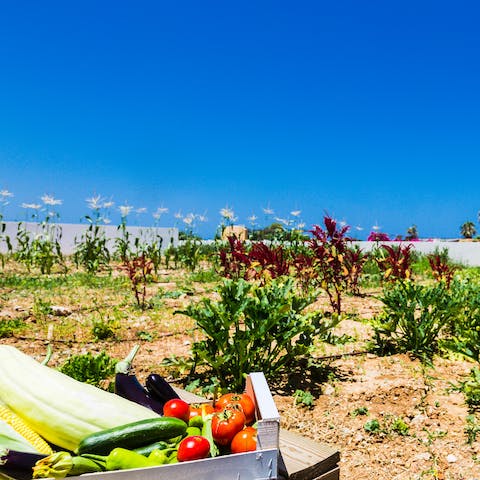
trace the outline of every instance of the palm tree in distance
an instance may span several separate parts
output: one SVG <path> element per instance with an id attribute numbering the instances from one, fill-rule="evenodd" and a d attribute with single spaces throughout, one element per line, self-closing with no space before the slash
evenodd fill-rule
<path id="1" fill-rule="evenodd" d="M 460 230 L 461 235 L 466 239 L 471 239 L 476 233 L 476 229 L 474 223 L 470 221 L 468 221 L 461 225 Z"/>
<path id="2" fill-rule="evenodd" d="M 412 225 L 411 227 L 407 229 L 407 233 L 405 237 L 405 240 L 411 241 L 412 240 L 418 240 L 418 232 L 417 227 L 416 225 Z"/>

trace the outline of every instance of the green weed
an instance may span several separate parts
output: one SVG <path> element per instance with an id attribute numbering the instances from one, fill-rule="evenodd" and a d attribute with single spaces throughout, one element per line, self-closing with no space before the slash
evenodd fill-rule
<path id="1" fill-rule="evenodd" d="M 294 394 L 293 396 L 295 405 L 299 405 L 310 408 L 313 408 L 314 404 L 314 396 L 310 392 L 299 389 L 297 389 Z"/>
<path id="2" fill-rule="evenodd" d="M 105 386 L 105 381 L 114 375 L 115 371 L 115 367 L 117 360 L 111 358 L 103 351 L 95 356 L 89 352 L 85 354 L 70 356 L 67 361 L 58 369 L 63 373 L 81 382 L 84 382 L 99 387 Z"/>
<path id="3" fill-rule="evenodd" d="M 14 337 L 18 333 L 26 328 L 26 324 L 24 320 L 16 319 L 9 319 L 0 321 L 0 338 Z"/>

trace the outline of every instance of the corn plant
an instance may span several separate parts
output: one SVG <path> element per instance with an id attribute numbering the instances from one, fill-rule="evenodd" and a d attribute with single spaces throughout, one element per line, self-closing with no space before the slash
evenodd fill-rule
<path id="1" fill-rule="evenodd" d="M 51 217 L 47 215 L 45 219 L 39 225 L 40 232 L 34 235 L 28 231 L 23 221 L 18 224 L 16 237 L 17 247 L 14 253 L 14 258 L 25 265 L 28 271 L 33 267 L 39 268 L 42 274 L 50 274 L 55 264 L 60 265 L 65 270 L 65 265 L 61 249 L 60 241 L 62 236 L 62 231 L 60 227 L 51 221 Z"/>
<path id="2" fill-rule="evenodd" d="M 16 245 L 17 243 L 16 249 L 14 253 L 14 259 L 19 262 L 25 265 L 29 273 L 33 264 L 33 256 L 31 246 L 31 235 L 24 226 L 21 222 L 17 225 Z"/>
<path id="3" fill-rule="evenodd" d="M 156 233 L 152 233 L 150 238 L 143 244 L 142 249 L 143 254 L 151 261 L 153 268 L 154 273 L 157 274 L 161 264 L 162 258 L 162 250 L 163 238 Z"/>
<path id="4" fill-rule="evenodd" d="M 88 226 L 86 230 L 79 239 L 75 237 L 75 247 L 73 259 L 77 267 L 82 266 L 88 273 L 93 274 L 103 268 L 109 268 L 110 260 L 110 252 L 107 245 L 107 241 L 104 230 L 99 224 L 99 216 L 92 217 L 88 215 L 83 218 L 88 222 Z"/>
<path id="5" fill-rule="evenodd" d="M 205 335 L 205 339 L 194 343 L 192 349 L 195 363 L 209 370 L 211 374 L 218 378 L 222 387 L 239 391 L 243 388 L 245 375 L 254 371 L 262 371 L 272 381 L 302 357 L 307 355 L 315 337 L 333 327 L 333 323 L 326 321 L 320 311 L 305 313 L 305 309 L 314 299 L 300 296 L 295 292 L 293 279 L 278 278 L 264 285 L 257 285 L 241 279 L 237 280 L 224 279 L 218 291 L 221 300 L 215 301 L 205 297 L 199 304 L 190 304 L 185 310 L 177 311 L 195 319 L 197 325 Z"/>
<path id="6" fill-rule="evenodd" d="M 172 266 L 176 269 L 177 269 L 179 264 L 179 260 L 178 249 L 172 245 L 165 249 L 164 254 L 164 260 L 166 269 L 170 269 Z"/>
<path id="7" fill-rule="evenodd" d="M 130 253 L 131 243 L 130 234 L 126 227 L 126 218 L 122 216 L 122 220 L 120 224 L 117 228 L 117 236 L 115 240 L 115 256 L 123 262 L 124 262 L 130 257 Z"/>
<path id="8" fill-rule="evenodd" d="M 459 317 L 460 306 L 457 298 L 450 293 L 444 282 L 429 286 L 416 285 L 413 281 L 399 281 L 385 289 L 380 299 L 384 304 L 382 312 L 373 321 L 376 349 L 381 353 L 409 353 L 419 358 L 426 363 L 430 363 L 434 355 L 439 349 L 439 337 L 442 331 L 448 329 L 450 323 Z"/>
<path id="9" fill-rule="evenodd" d="M 180 263 L 188 270 L 192 272 L 198 268 L 201 258 L 201 248 L 202 244 L 201 240 L 193 236 L 187 236 L 183 243 L 177 247 L 177 252 Z"/>
<path id="10" fill-rule="evenodd" d="M 5 234 L 6 228 L 6 224 L 3 220 L 3 216 L 0 212 L 0 247 L 5 244 L 6 249 L 6 253 L 0 252 L 0 262 L 2 266 L 2 269 L 5 265 L 5 260 L 7 256 L 11 254 L 13 250 L 10 238 L 9 236 Z"/>

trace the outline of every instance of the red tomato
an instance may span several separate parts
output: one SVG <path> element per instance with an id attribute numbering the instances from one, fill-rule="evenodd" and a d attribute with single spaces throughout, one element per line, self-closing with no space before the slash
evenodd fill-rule
<path id="1" fill-rule="evenodd" d="M 207 403 L 193 403 L 195 404 L 190 404 L 189 417 L 190 418 L 194 417 L 199 415 L 202 416 L 202 410 L 204 409 L 206 415 L 214 412 L 214 410 L 213 406 Z"/>
<path id="2" fill-rule="evenodd" d="M 246 418 L 246 423 L 249 424 L 253 423 L 255 419 L 255 405 L 253 401 L 249 395 L 245 393 L 238 394 L 236 393 L 228 393 L 223 395 L 217 400 L 216 404 L 216 408 L 220 410 L 224 408 L 229 404 L 235 403 L 239 403 L 242 408 Z"/>
<path id="3" fill-rule="evenodd" d="M 230 449 L 232 453 L 241 453 L 251 451 L 255 451 L 257 443 L 257 431 L 255 427 L 247 426 L 235 435 L 231 442 Z"/>
<path id="4" fill-rule="evenodd" d="M 202 459 L 208 457 L 210 452 L 210 443 L 206 437 L 200 436 L 194 435 L 196 436 L 189 436 L 183 439 L 180 443 L 178 447 L 177 458 L 179 462 Z"/>
<path id="5" fill-rule="evenodd" d="M 214 441 L 219 445 L 229 445 L 235 434 L 242 430 L 245 425 L 245 417 L 242 411 L 238 409 L 232 409 L 228 408 L 221 411 L 218 411 L 213 414 L 212 421 L 212 433 Z"/>
<path id="6" fill-rule="evenodd" d="M 171 399 L 164 404 L 163 411 L 164 416 L 173 417 L 181 419 L 188 423 L 189 418 L 190 412 L 189 413 L 190 408 L 189 404 L 183 400 L 179 399 Z"/>

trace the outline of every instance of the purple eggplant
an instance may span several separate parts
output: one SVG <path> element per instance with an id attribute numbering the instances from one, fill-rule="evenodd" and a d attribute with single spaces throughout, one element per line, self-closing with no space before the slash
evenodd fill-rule
<path id="1" fill-rule="evenodd" d="M 135 375 L 130 373 L 133 360 L 139 348 L 139 345 L 135 345 L 125 359 L 117 363 L 115 370 L 115 393 L 129 400 L 144 406 L 162 415 L 164 402 L 152 397 L 142 384 L 139 381 Z"/>
<path id="2" fill-rule="evenodd" d="M 4 448 L 0 448 L 0 474 L 5 474 L 12 478 L 20 480 L 29 480 L 32 478 L 33 468 L 36 462 L 46 457 L 48 455 L 23 452 L 16 451 Z"/>
<path id="3" fill-rule="evenodd" d="M 147 377 L 146 382 L 146 387 L 150 395 L 164 403 L 171 399 L 175 399 L 180 398 L 176 391 L 170 385 L 162 376 L 158 374 L 152 373 Z"/>

